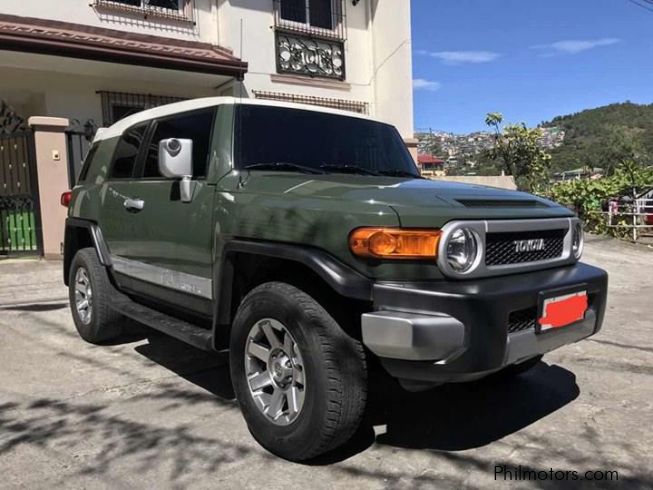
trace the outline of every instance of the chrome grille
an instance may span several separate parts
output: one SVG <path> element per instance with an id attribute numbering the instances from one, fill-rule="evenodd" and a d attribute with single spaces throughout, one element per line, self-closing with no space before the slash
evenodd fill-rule
<path id="1" fill-rule="evenodd" d="M 554 259 L 561 257 L 563 253 L 566 229 L 555 229 L 551 230 L 541 230 L 524 232 L 490 233 L 486 234 L 486 243 L 485 266 L 495 266 L 536 262 Z M 538 241 L 541 245 L 541 249 L 519 251 L 517 244 L 522 241 Z"/>

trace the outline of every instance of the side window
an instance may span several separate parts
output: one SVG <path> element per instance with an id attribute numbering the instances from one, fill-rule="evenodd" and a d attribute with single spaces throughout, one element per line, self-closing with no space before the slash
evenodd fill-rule
<path id="1" fill-rule="evenodd" d="M 125 131 L 117 145 L 110 174 L 110 179 L 124 179 L 133 177 L 135 165 L 148 123 L 144 123 L 133 127 Z"/>
<path id="2" fill-rule="evenodd" d="M 82 183 L 85 181 L 90 167 L 99 147 L 99 142 L 92 145 L 84 159 L 82 167 L 77 182 Z"/>
<path id="3" fill-rule="evenodd" d="M 189 139 L 193 140 L 193 178 L 199 178 L 206 177 L 215 110 L 215 108 L 203 110 L 159 120 L 153 133 L 146 158 L 143 178 L 162 178 L 158 169 L 158 145 L 161 140 L 170 138 Z"/>

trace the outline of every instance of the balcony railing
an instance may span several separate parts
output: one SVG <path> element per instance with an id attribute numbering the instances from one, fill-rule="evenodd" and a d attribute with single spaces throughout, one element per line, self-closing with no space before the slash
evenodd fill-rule
<path id="1" fill-rule="evenodd" d="M 344 43 L 342 41 L 322 39 L 281 31 L 276 31 L 277 72 L 341 80 L 345 79 Z"/>
<path id="2" fill-rule="evenodd" d="M 145 19 L 154 18 L 194 22 L 194 0 L 93 0 L 92 4 L 96 9 L 116 11 L 134 15 L 141 16 Z"/>

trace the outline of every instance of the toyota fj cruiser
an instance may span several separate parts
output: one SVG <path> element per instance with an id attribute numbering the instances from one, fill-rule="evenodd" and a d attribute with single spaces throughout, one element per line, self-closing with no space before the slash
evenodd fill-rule
<path id="1" fill-rule="evenodd" d="M 474 380 L 501 370 L 518 373 L 535 365 L 544 353 L 595 334 L 601 326 L 606 302 L 607 274 L 580 261 L 584 235 L 579 221 L 568 209 L 534 195 L 486 187 L 422 179 L 396 128 L 361 115 L 316 107 L 227 98 L 209 98 L 176 103 L 132 115 L 97 133 L 74 190 L 62 198 L 69 208 L 65 237 L 64 281 L 69 287 L 72 316 L 81 338 L 98 344 L 120 335 L 126 316 L 202 349 L 230 352 L 230 371 L 235 392 L 251 433 L 268 450 L 292 461 L 312 458 L 345 443 L 358 427 L 366 404 L 368 362 L 376 358 L 383 369 L 411 391 L 446 383 Z"/>

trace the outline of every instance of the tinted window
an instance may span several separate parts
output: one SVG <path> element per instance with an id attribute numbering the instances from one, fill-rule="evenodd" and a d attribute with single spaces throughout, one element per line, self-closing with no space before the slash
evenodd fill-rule
<path id="1" fill-rule="evenodd" d="M 125 131 L 118 144 L 115 153 L 110 178 L 118 179 L 125 178 L 132 178 L 136 162 L 140 147 L 143 141 L 144 134 L 147 127 L 147 122 L 133 127 Z"/>
<path id="2" fill-rule="evenodd" d="M 303 110 L 253 105 L 241 105 L 238 109 L 235 154 L 238 168 L 256 164 L 289 163 L 337 172 L 327 166 L 354 166 L 373 173 L 390 174 L 403 172 L 419 177 L 416 166 L 397 130 L 393 126 L 365 119 Z"/>
<path id="3" fill-rule="evenodd" d="M 161 120 L 156 123 L 156 127 L 151 140 L 145 164 L 144 177 L 162 177 L 158 169 L 158 145 L 161 140 L 170 138 L 187 139 L 193 140 L 193 178 L 206 177 L 209 152 L 215 109 L 212 108 Z"/>
<path id="4" fill-rule="evenodd" d="M 281 0 L 280 7 L 280 14 L 282 19 L 302 23 L 307 23 L 307 11 L 311 21 L 308 22 L 311 26 L 329 29 L 333 29 L 332 0 Z"/>
<path id="5" fill-rule="evenodd" d="M 95 143 L 97 144 L 92 145 L 87 154 L 84 160 L 78 179 L 78 183 L 81 183 L 85 181 L 90 167 L 99 147 L 99 143 Z"/>
<path id="6" fill-rule="evenodd" d="M 310 10 L 310 23 L 312 26 L 329 29 L 333 29 L 332 5 L 331 0 L 310 0 L 309 6 Z"/>
<path id="7" fill-rule="evenodd" d="M 287 20 L 304 23 L 306 23 L 306 9 L 305 0 L 281 0 L 280 6 L 280 10 L 281 18 Z"/>

